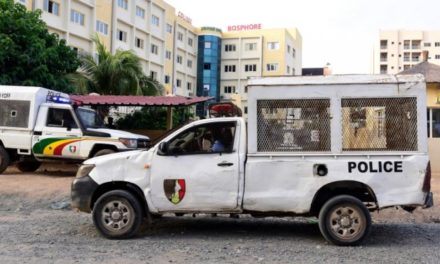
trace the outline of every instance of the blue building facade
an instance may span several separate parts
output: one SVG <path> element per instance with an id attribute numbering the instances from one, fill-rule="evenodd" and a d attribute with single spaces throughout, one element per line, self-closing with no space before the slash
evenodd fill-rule
<path id="1" fill-rule="evenodd" d="M 202 34 L 198 38 L 198 51 L 197 74 L 197 96 L 204 96 L 213 97 L 213 99 L 204 104 L 199 104 L 197 107 L 197 115 L 204 118 L 206 115 L 207 106 L 211 103 L 220 101 L 220 78 L 221 56 L 221 31 L 214 28 L 214 35 L 209 33 L 213 31 L 213 27 L 208 29 L 205 34 L 202 27 Z"/>

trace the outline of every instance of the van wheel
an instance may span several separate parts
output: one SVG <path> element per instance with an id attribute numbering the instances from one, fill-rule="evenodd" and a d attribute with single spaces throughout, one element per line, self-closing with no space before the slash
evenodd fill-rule
<path id="1" fill-rule="evenodd" d="M 129 192 L 121 190 L 115 190 L 103 194 L 97 201 L 93 209 L 93 222 L 101 234 L 107 238 L 116 239 L 120 239 L 129 238 L 133 236 L 138 232 L 143 221 L 144 214 L 140 202 Z"/>
<path id="2" fill-rule="evenodd" d="M 0 174 L 2 173 L 6 170 L 10 163 L 10 159 L 9 155 L 5 149 L 1 146 L 0 147 Z"/>
<path id="3" fill-rule="evenodd" d="M 27 161 L 22 161 L 17 163 L 17 168 L 22 172 L 34 172 L 39 168 L 41 164 L 39 161 L 35 160 L 25 160 Z"/>
<path id="4" fill-rule="evenodd" d="M 106 155 L 115 153 L 117 151 L 115 151 L 111 149 L 104 149 L 97 151 L 94 155 L 93 157 L 96 157 Z"/>
<path id="5" fill-rule="evenodd" d="M 358 199 L 352 196 L 346 195 L 339 195 L 326 202 L 320 211 L 319 216 L 319 227 L 322 234 L 326 240 L 336 245 L 347 246 L 358 245 L 369 233 L 371 226 L 371 217 L 369 212 L 365 205 Z"/>

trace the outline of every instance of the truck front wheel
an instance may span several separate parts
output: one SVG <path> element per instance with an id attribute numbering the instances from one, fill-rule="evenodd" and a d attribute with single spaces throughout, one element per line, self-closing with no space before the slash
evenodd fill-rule
<path id="1" fill-rule="evenodd" d="M 110 191 L 104 194 L 97 200 L 93 209 L 93 220 L 95 225 L 101 234 L 107 238 L 118 239 L 130 238 L 138 232 L 143 220 L 144 214 L 140 202 L 129 192 L 122 190 L 113 190 L 115 191 Z"/>
<path id="2" fill-rule="evenodd" d="M 10 158 L 8 153 L 0 144 L 0 174 L 2 173 L 6 170 L 10 163 Z"/>
<path id="3" fill-rule="evenodd" d="M 321 209 L 319 215 L 319 227 L 322 234 L 326 240 L 336 245 L 347 246 L 358 245 L 369 233 L 371 226 L 371 217 L 369 212 L 365 205 L 358 199 L 352 196 L 346 195 L 339 195 L 327 201 Z"/>
<path id="4" fill-rule="evenodd" d="M 25 161 L 21 161 L 17 163 L 17 168 L 22 172 L 33 172 L 37 170 L 40 166 L 41 164 L 39 161 L 35 160 L 27 160 Z"/>
<path id="5" fill-rule="evenodd" d="M 95 157 L 106 155 L 115 153 L 115 151 L 111 149 L 102 149 L 98 151 L 92 156 Z"/>

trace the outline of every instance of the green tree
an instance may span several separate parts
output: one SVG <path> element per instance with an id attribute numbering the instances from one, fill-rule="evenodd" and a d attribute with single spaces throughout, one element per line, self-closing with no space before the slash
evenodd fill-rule
<path id="1" fill-rule="evenodd" d="M 95 92 L 101 94 L 110 95 L 156 95 L 161 93 L 162 87 L 158 82 L 144 75 L 139 57 L 132 50 L 117 50 L 115 54 L 109 52 L 96 35 L 93 39 L 97 52 L 96 58 L 89 54 L 80 56 L 81 66 L 76 74 L 71 75 L 71 80 L 77 88 L 77 93 Z"/>
<path id="2" fill-rule="evenodd" d="M 66 45 L 65 40 L 60 40 L 56 34 L 50 34 L 45 23 L 41 19 L 41 11 L 37 10 L 32 12 L 27 11 L 23 5 L 16 3 L 12 0 L 0 0 L 0 84 L 9 85 L 40 86 L 65 92 L 73 92 L 73 88 L 65 75 L 76 71 L 79 65 L 79 61 L 77 57 L 76 52 Z"/>

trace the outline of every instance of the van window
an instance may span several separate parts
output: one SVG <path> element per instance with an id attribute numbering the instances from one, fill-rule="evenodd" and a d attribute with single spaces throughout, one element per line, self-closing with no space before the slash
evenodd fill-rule
<path id="1" fill-rule="evenodd" d="M 416 98 L 354 98 L 350 99 L 342 99 L 342 105 L 343 151 L 360 151 L 364 150 L 379 151 L 417 151 L 417 102 Z"/>
<path id="2" fill-rule="evenodd" d="M 46 125 L 49 127 L 55 127 L 74 128 L 78 128 L 77 124 L 76 123 L 73 118 L 71 111 L 67 109 L 64 109 L 50 108 L 48 112 L 47 123 Z"/>
<path id="3" fill-rule="evenodd" d="M 293 152 L 316 151 L 331 151 L 330 120 L 330 99 L 299 99 L 297 100 L 257 100 L 257 122 L 258 126 L 257 137 L 258 151 L 265 152 Z"/>

